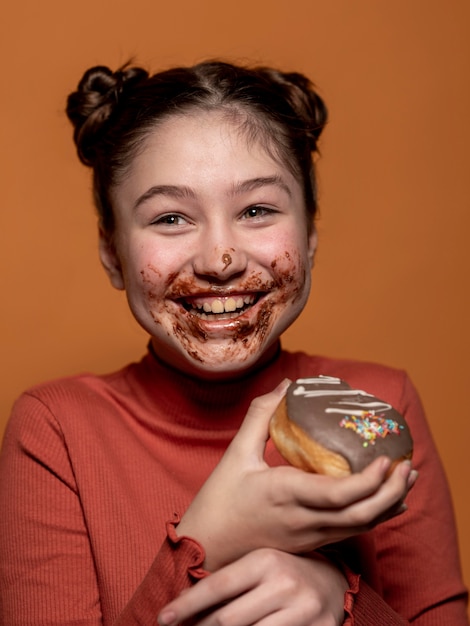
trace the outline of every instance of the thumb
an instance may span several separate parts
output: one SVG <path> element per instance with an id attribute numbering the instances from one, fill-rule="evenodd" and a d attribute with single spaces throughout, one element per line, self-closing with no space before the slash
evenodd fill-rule
<path id="1" fill-rule="evenodd" d="M 236 448 L 241 447 L 245 452 L 250 449 L 256 453 L 258 457 L 262 457 L 263 455 L 266 442 L 269 436 L 269 422 L 277 407 L 284 396 L 291 381 L 286 378 L 272 391 L 256 398 L 252 401 L 244 420 L 237 434 L 230 445 Z"/>

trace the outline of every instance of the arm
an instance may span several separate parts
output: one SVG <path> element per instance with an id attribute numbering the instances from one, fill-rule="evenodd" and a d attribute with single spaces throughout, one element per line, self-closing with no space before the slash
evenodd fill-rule
<path id="1" fill-rule="evenodd" d="M 468 626 L 468 619 L 466 610 L 467 592 L 462 582 L 451 499 L 442 467 L 417 394 L 406 375 L 402 374 L 401 381 L 396 381 L 402 391 L 394 403 L 405 416 L 411 429 L 415 445 L 413 465 L 419 472 L 419 478 L 407 498 L 408 511 L 404 514 L 377 526 L 371 533 L 335 547 L 337 557 L 347 563 L 344 568 L 349 584 L 345 607 L 352 622 L 366 626 L 382 623 L 393 625 L 408 623 L 423 626 L 437 626 L 443 624 Z M 370 570 L 376 570 L 378 575 L 370 575 Z"/>
<path id="2" fill-rule="evenodd" d="M 0 462 L 0 624 L 7 626 L 30 624 L 95 626 L 114 623 L 129 626 L 155 623 L 155 615 L 163 605 L 201 576 L 200 566 L 204 558 L 203 549 L 193 540 L 176 538 L 173 524 L 168 525 L 168 538 L 155 547 L 155 560 L 120 617 L 119 601 L 111 600 L 97 571 L 93 549 L 93 540 L 84 514 L 82 496 L 77 488 L 76 473 L 61 427 L 46 406 L 35 397 L 24 395 L 16 405 L 5 435 Z M 123 571 L 122 578 L 126 582 L 130 573 Z M 165 537 L 165 528 L 160 535 Z"/>
<path id="3" fill-rule="evenodd" d="M 377 527 L 373 532 L 385 600 L 399 614 L 407 617 L 410 623 L 422 626 L 432 626 L 440 624 L 451 624 L 455 626 L 467 626 L 468 620 L 466 607 L 467 593 L 462 581 L 453 509 L 447 481 L 418 396 L 409 379 L 404 376 L 402 397 L 399 408 L 405 416 L 412 432 L 415 446 L 413 464 L 419 473 L 419 479 L 407 498 L 408 511 L 403 515 Z M 359 623 L 368 626 L 378 623 L 372 607 L 377 606 L 377 596 L 363 581 L 359 581 L 357 594 L 354 598 L 354 613 Z"/>

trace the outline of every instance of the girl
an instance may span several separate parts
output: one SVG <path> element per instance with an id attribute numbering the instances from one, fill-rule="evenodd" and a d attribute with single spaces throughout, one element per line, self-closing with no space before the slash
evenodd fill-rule
<path id="1" fill-rule="evenodd" d="M 1 550 L 0 555 L 1 623 L 5 625 L 136 625 L 194 623 L 202 625 L 317 626 L 336 624 L 466 624 L 466 593 L 460 573 L 449 491 L 417 396 L 405 373 L 380 366 L 291 353 L 280 348 L 280 335 L 298 316 L 306 303 L 317 242 L 315 226 L 316 188 L 312 158 L 327 117 L 325 105 L 306 78 L 298 74 L 211 62 L 150 75 L 140 68 L 126 67 L 115 73 L 103 66 L 88 70 L 67 106 L 80 160 L 92 168 L 99 223 L 101 261 L 113 286 L 126 292 L 130 309 L 150 337 L 148 352 L 141 361 L 108 376 L 81 375 L 37 386 L 18 399 L 5 436 L 0 467 Z M 389 402 L 406 416 L 415 442 L 414 467 L 404 461 L 387 478 L 390 461 L 381 457 L 361 473 L 342 479 L 311 475 L 285 465 L 268 438 L 268 422 L 290 379 L 321 374 L 336 376 Z"/>

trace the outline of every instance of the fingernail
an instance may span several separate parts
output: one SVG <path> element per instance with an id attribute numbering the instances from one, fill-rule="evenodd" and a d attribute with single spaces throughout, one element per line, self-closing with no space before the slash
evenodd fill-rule
<path id="1" fill-rule="evenodd" d="M 408 505 L 407 507 L 406 503 L 402 503 L 398 509 L 396 515 L 398 515 L 402 514 L 408 510 Z"/>
<path id="2" fill-rule="evenodd" d="M 275 391 L 278 395 L 283 396 L 292 382 L 290 379 L 286 378 L 285 379 L 281 381 L 275 389 Z"/>
<path id="3" fill-rule="evenodd" d="M 411 462 L 410 460 L 406 460 L 400 463 L 400 470 L 402 474 L 403 477 L 407 477 L 408 480 L 411 473 Z"/>
<path id="4" fill-rule="evenodd" d="M 382 457 L 381 458 L 380 469 L 384 472 L 388 471 L 390 469 L 392 462 L 390 458 L 385 456 L 384 456 Z"/>
<path id="5" fill-rule="evenodd" d="M 393 519 L 401 515 L 407 511 L 408 509 L 407 505 L 404 503 L 399 504 L 401 505 L 397 505 L 395 509 L 391 513 L 388 517 L 389 520 Z"/>
<path id="6" fill-rule="evenodd" d="M 419 474 L 418 471 L 413 469 L 410 473 L 408 477 L 407 486 L 408 490 L 412 488 L 415 483 L 417 479 Z"/>
<path id="7" fill-rule="evenodd" d="M 171 611 L 164 611 L 159 615 L 157 620 L 159 625 L 162 626 L 171 626 L 176 623 L 176 616 L 175 612 L 170 610 Z"/>

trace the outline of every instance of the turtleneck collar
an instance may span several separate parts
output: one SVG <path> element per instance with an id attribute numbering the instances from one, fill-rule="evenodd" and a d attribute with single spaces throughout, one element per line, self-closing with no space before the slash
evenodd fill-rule
<path id="1" fill-rule="evenodd" d="M 282 351 L 279 343 L 277 351 L 270 361 L 240 377 L 222 381 L 208 381 L 195 378 L 169 366 L 158 358 L 151 349 L 143 359 L 129 369 L 129 383 L 139 394 L 142 402 L 169 421 L 197 429 L 225 429 L 238 428 L 246 413 L 250 403 L 254 398 L 270 391 L 284 378 L 293 376 L 288 363 L 290 354 Z"/>

